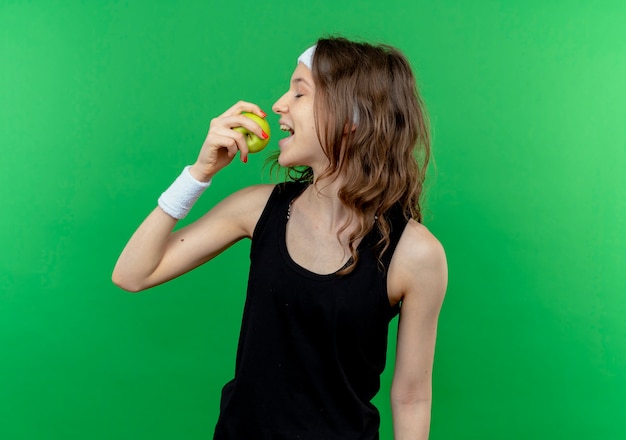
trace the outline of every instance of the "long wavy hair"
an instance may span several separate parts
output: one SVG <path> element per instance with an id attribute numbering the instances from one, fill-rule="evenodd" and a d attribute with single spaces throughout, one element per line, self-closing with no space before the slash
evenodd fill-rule
<path id="1" fill-rule="evenodd" d="M 329 162 L 328 167 L 321 176 L 315 176 L 316 180 L 341 175 L 344 183 L 337 196 L 352 212 L 347 222 L 337 235 L 344 231 L 356 218 L 358 226 L 349 236 L 349 248 L 352 258 L 350 264 L 338 273 L 345 274 L 351 272 L 359 261 L 355 243 L 376 227 L 380 238 L 377 244 L 379 259 L 389 246 L 391 229 L 389 217 L 391 208 L 399 208 L 407 220 L 422 221 L 421 198 L 430 152 L 430 137 L 428 119 L 423 101 L 418 92 L 415 78 L 408 60 L 398 49 L 384 44 L 376 45 L 335 37 L 318 39 L 312 63 L 312 70 L 315 87 L 315 116 L 317 133 Z M 285 169 L 287 179 L 314 183 L 312 170 L 307 166 Z"/>

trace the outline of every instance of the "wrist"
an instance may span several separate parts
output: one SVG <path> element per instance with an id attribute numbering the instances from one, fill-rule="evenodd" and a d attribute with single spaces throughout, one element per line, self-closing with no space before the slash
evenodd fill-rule
<path id="1" fill-rule="evenodd" d="M 158 206 L 166 213 L 172 217 L 179 220 L 184 218 L 188 213 L 197 200 L 210 185 L 211 181 L 199 181 L 190 172 L 191 167 L 187 166 L 178 177 L 170 186 L 166 191 L 162 193 L 158 200 Z"/>
<path id="2" fill-rule="evenodd" d="M 207 174 L 203 171 L 201 166 L 196 162 L 195 164 L 187 168 L 191 176 L 197 181 L 202 183 L 206 183 L 210 182 L 214 174 Z"/>

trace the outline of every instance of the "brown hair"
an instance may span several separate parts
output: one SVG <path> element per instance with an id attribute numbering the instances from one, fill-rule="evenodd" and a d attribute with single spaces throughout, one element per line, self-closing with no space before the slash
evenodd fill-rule
<path id="1" fill-rule="evenodd" d="M 345 228 L 356 215 L 359 224 L 348 240 L 353 262 L 339 273 L 349 273 L 356 265 L 358 257 L 354 243 L 376 227 L 381 237 L 378 243 L 381 256 L 389 246 L 390 226 L 388 216 L 391 208 L 398 207 L 407 219 L 422 220 L 420 201 L 426 170 L 430 155 L 430 140 L 428 120 L 423 102 L 418 92 L 414 75 L 407 59 L 399 50 L 387 45 L 372 45 L 367 43 L 350 41 L 344 38 L 323 38 L 318 40 L 313 58 L 312 70 L 315 87 L 315 116 L 318 135 L 330 163 L 322 177 L 342 175 L 346 181 L 337 196 L 350 209 L 352 214 Z M 287 169 L 287 174 L 292 180 L 312 182 L 313 177 L 311 168 Z"/>

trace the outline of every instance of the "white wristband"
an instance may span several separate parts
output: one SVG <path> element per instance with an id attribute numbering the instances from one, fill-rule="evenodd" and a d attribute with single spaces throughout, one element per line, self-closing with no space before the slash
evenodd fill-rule
<path id="1" fill-rule="evenodd" d="M 211 183 L 211 179 L 207 182 L 201 182 L 195 179 L 188 170 L 192 167 L 187 165 L 182 172 L 166 191 L 162 193 L 158 200 L 159 207 L 167 214 L 176 219 L 183 219 L 188 213 L 193 205 Z"/>

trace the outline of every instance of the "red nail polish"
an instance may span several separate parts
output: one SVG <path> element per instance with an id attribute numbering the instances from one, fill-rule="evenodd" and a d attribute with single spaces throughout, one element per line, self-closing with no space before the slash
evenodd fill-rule
<path id="1" fill-rule="evenodd" d="M 263 117 L 264 118 L 268 115 L 263 111 L 261 109 L 261 113 Z"/>
<path id="2" fill-rule="evenodd" d="M 243 163 L 247 163 L 248 161 L 248 157 L 247 156 L 243 159 Z"/>
<path id="3" fill-rule="evenodd" d="M 268 137 L 268 134 L 263 131 L 262 130 L 262 135 L 263 139 L 268 139 L 269 135 Z"/>

